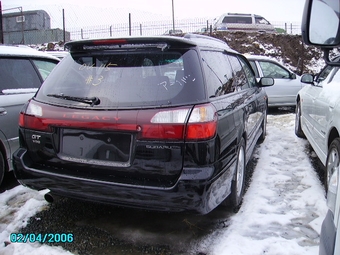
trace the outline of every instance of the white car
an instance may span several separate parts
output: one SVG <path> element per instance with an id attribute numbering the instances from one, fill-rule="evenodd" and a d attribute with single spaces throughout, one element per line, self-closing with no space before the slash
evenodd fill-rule
<path id="1" fill-rule="evenodd" d="M 294 73 L 274 59 L 266 56 L 246 55 L 254 71 L 257 78 L 265 77 L 269 77 L 274 79 L 274 85 L 270 87 L 266 87 L 265 90 L 268 96 L 268 107 L 295 106 L 296 102 L 296 96 L 299 90 L 306 85 L 300 81 L 300 76 Z"/>
<path id="2" fill-rule="evenodd" d="M 317 155 L 325 167 L 325 184 L 327 192 L 327 199 L 329 210 L 323 222 L 320 235 L 319 255 L 340 255 L 340 187 L 339 183 L 340 149 L 340 70 L 340 56 L 331 61 L 329 56 L 332 49 L 340 47 L 340 32 L 339 34 L 340 20 L 339 16 L 340 8 L 340 0 L 306 0 L 302 22 L 302 35 L 304 43 L 308 45 L 318 46 L 322 48 L 324 52 L 324 58 L 327 65 L 315 79 L 312 75 L 303 75 L 301 80 L 310 83 L 299 92 L 297 99 L 296 112 L 295 132 L 297 136 L 307 138 Z"/>
<path id="3" fill-rule="evenodd" d="M 276 31 L 273 25 L 263 17 L 259 15 L 254 14 L 234 13 L 224 13 L 219 17 L 215 19 L 214 30 L 222 31 L 225 30 L 237 30 L 254 32 L 254 31 L 262 33 L 275 33 Z"/>
<path id="4" fill-rule="evenodd" d="M 339 67 L 328 65 L 314 78 L 311 74 L 303 75 L 301 80 L 309 84 L 299 91 L 296 101 L 296 113 L 295 132 L 298 137 L 306 137 L 310 143 L 318 157 L 325 167 L 325 184 L 327 188 L 331 174 L 338 169 L 340 157 L 340 139 L 339 135 L 340 131 L 340 74 Z"/>

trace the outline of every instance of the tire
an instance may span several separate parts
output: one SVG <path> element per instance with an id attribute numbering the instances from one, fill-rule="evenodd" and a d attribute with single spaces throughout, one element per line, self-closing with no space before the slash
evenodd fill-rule
<path id="1" fill-rule="evenodd" d="M 237 154 L 237 159 L 235 172 L 234 177 L 232 181 L 230 199 L 231 205 L 233 208 L 236 213 L 239 209 L 241 205 L 244 193 L 245 187 L 246 165 L 246 158 L 245 143 L 243 138 L 242 138 L 239 144 Z"/>
<path id="2" fill-rule="evenodd" d="M 258 140 L 259 145 L 261 143 L 263 143 L 263 140 L 264 142 L 266 136 L 267 120 L 267 109 L 264 113 L 264 118 L 261 125 L 262 131 L 262 133 Z"/>
<path id="3" fill-rule="evenodd" d="M 3 155 L 1 151 L 0 152 L 0 184 L 1 186 L 4 177 L 5 171 L 5 163 Z"/>
<path id="4" fill-rule="evenodd" d="M 334 172 L 336 170 L 338 170 L 340 163 L 340 138 L 337 138 L 333 140 L 328 150 L 327 158 L 326 161 L 325 178 L 324 182 L 326 190 L 327 192 L 328 188 L 329 180 L 331 176 Z"/>
<path id="5" fill-rule="evenodd" d="M 296 106 L 295 113 L 296 113 L 295 120 L 295 133 L 297 137 L 302 138 L 306 138 L 304 132 L 302 131 L 301 124 L 301 108 L 300 101 L 298 101 Z"/>

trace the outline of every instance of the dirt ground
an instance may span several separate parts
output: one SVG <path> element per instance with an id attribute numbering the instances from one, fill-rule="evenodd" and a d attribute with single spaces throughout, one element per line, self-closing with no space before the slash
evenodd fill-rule
<path id="1" fill-rule="evenodd" d="M 315 69 L 313 64 L 323 57 L 323 54 L 321 50 L 315 47 L 305 45 L 302 41 L 301 35 L 279 34 L 267 34 L 243 32 L 241 31 L 236 32 L 218 31 L 211 34 L 212 37 L 218 38 L 228 43 L 231 48 L 243 54 L 262 55 L 274 57 L 281 60 L 290 67 L 290 69 L 300 75 L 303 73 L 313 73 Z"/>

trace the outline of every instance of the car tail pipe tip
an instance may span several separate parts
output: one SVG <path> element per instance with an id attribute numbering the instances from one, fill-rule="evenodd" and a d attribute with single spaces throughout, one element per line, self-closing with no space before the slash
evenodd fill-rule
<path id="1" fill-rule="evenodd" d="M 51 192 L 46 193 L 44 196 L 45 200 L 49 203 L 52 203 L 58 200 L 59 198 L 59 197 L 55 195 L 50 193 Z"/>

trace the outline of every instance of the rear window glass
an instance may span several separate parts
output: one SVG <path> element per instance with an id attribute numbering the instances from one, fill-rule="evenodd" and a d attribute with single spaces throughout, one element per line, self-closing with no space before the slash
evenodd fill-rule
<path id="1" fill-rule="evenodd" d="M 100 103 L 90 106 L 96 108 L 112 108 L 166 106 L 184 104 L 190 104 L 204 100 L 205 96 L 201 69 L 200 68 L 198 55 L 196 51 L 192 49 L 176 51 L 146 50 L 135 50 L 113 51 L 100 51 L 83 54 L 72 54 L 65 58 L 54 70 L 48 78 L 37 95 L 36 99 L 52 103 L 66 105 L 70 105 L 76 107 L 88 107 L 88 104 L 83 103 L 76 100 L 72 100 L 72 97 L 83 98 L 91 98 L 95 97 L 99 99 Z M 69 100 L 59 97 L 64 96 Z"/>

